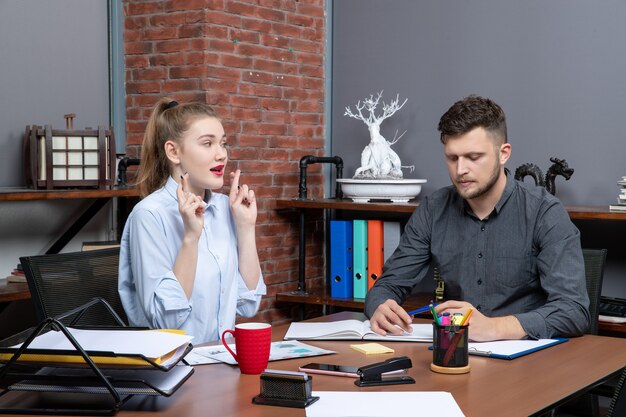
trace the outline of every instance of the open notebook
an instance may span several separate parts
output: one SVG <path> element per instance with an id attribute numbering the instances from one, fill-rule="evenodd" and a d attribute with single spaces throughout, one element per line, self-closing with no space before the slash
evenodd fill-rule
<path id="1" fill-rule="evenodd" d="M 371 329 L 369 320 L 364 321 L 354 320 L 341 320 L 343 321 L 325 322 L 292 322 L 285 336 L 285 340 L 372 340 L 426 342 L 432 342 L 432 324 L 412 324 L 413 332 L 400 335 L 392 335 L 382 336 L 375 333 Z"/>

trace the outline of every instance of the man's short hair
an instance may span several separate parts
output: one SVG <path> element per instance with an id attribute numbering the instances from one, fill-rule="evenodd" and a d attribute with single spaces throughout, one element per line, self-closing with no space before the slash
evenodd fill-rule
<path id="1" fill-rule="evenodd" d="M 494 136 L 501 144 L 507 142 L 507 132 L 505 114 L 500 106 L 490 99 L 475 95 L 471 95 L 454 103 L 441 118 L 438 125 L 438 130 L 441 132 L 440 141 L 445 144 L 448 138 L 464 134 L 478 127 L 482 127 Z"/>

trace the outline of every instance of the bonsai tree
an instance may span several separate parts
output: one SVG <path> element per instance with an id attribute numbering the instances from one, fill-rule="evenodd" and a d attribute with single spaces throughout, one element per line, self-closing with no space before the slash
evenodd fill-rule
<path id="1" fill-rule="evenodd" d="M 380 126 L 383 121 L 390 117 L 403 107 L 409 99 L 405 99 L 402 104 L 399 104 L 399 95 L 388 104 L 382 103 L 383 114 L 379 116 L 376 115 L 376 109 L 383 94 L 382 90 L 376 97 L 372 95 L 364 99 L 362 104 L 359 100 L 356 105 L 356 114 L 347 106 L 344 115 L 363 121 L 368 127 L 370 135 L 370 141 L 361 153 L 361 166 L 355 170 L 354 179 L 403 179 L 402 168 L 409 168 L 411 173 L 414 169 L 414 166 L 402 166 L 400 158 L 391 148 L 406 132 L 406 131 L 398 137 L 397 132 L 392 141 L 388 141 L 380 134 Z M 364 110 L 368 116 L 363 115 Z"/>

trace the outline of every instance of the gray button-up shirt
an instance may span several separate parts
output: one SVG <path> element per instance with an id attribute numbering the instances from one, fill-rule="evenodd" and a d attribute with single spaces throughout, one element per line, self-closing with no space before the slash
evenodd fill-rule
<path id="1" fill-rule="evenodd" d="M 412 288 L 426 276 L 430 261 L 438 266 L 445 283 L 445 298 L 470 302 L 482 313 L 490 317 L 515 315 L 530 338 L 545 338 L 580 335 L 587 330 L 590 322 L 589 308 L 579 231 L 572 223 L 563 205 L 542 187 L 531 186 L 515 180 L 509 174 L 503 195 L 492 213 L 482 221 L 475 216 L 465 201 L 452 186 L 440 189 L 424 200 L 407 223 L 398 248 L 385 264 L 384 271 L 367 295 L 364 312 L 370 317 L 379 305 L 389 298 L 402 303 L 410 293 Z"/>

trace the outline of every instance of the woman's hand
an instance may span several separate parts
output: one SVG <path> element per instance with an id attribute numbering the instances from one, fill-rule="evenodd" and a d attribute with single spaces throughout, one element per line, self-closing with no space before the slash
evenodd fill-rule
<path id="1" fill-rule="evenodd" d="M 239 169 L 230 173 L 231 181 L 231 186 L 229 196 L 230 207 L 239 232 L 240 228 L 253 227 L 255 226 L 257 215 L 257 208 L 254 190 L 249 189 L 248 185 L 244 184 L 240 186 L 239 183 L 241 172 Z"/>
<path id="2" fill-rule="evenodd" d="M 189 189 L 188 182 L 189 174 L 187 173 L 181 176 L 181 181 L 177 189 L 178 204 L 180 213 L 184 224 L 184 239 L 193 239 L 197 242 L 200 238 L 202 232 L 204 221 L 204 212 L 206 204 L 201 197 L 188 191 Z"/>

